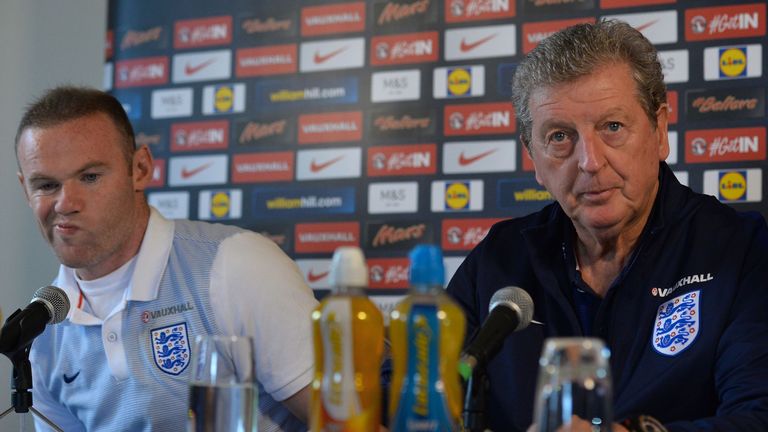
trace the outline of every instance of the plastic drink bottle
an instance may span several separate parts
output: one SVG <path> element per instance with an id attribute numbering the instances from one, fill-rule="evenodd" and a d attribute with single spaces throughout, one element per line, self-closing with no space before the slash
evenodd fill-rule
<path id="1" fill-rule="evenodd" d="M 392 346 L 393 375 L 390 397 L 390 429 L 394 431 L 450 431 L 459 430 L 463 395 L 458 372 L 458 363 L 466 326 L 465 318 L 461 309 L 444 291 L 444 268 L 441 249 L 432 245 L 418 245 L 410 252 L 410 293 L 392 310 L 390 322 L 390 338 Z"/>
<path id="2" fill-rule="evenodd" d="M 376 305 L 366 296 L 364 291 L 368 284 L 368 271 L 362 251 L 356 247 L 339 247 L 334 253 L 329 276 L 333 292 L 324 298 L 312 314 L 315 369 L 311 392 L 310 426 L 312 431 L 377 431 L 381 422 L 381 393 L 380 368 L 384 345 L 383 317 Z"/>

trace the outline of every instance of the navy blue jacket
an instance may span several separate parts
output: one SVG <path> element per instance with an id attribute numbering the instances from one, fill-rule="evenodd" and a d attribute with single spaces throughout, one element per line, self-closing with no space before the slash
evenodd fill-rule
<path id="1" fill-rule="evenodd" d="M 653 415 L 673 431 L 768 431 L 768 231 L 763 217 L 739 213 L 709 196 L 698 194 L 680 184 L 664 162 L 659 173 L 661 184 L 651 216 L 630 259 L 599 305 L 593 325 L 593 334 L 603 339 L 611 351 L 615 420 L 640 414 Z M 490 298 L 500 287 L 517 286 L 529 291 L 535 305 L 534 319 L 544 324 L 533 324 L 507 338 L 499 354 L 486 366 L 490 378 L 489 427 L 495 431 L 525 430 L 531 423 L 539 357 L 545 337 L 584 335 L 573 304 L 573 284 L 581 283 L 573 259 L 574 226 L 556 202 L 529 216 L 497 223 L 460 266 L 446 289 L 465 308 L 469 336 L 487 317 Z M 697 332 L 696 337 L 677 344 L 677 352 L 670 352 L 669 332 L 666 340 L 655 339 L 661 305 L 673 299 L 687 300 L 695 292 L 699 324 L 679 327 Z"/>

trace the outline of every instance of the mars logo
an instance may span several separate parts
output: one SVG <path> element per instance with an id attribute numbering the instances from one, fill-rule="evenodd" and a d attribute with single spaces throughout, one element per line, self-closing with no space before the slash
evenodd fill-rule
<path id="1" fill-rule="evenodd" d="M 423 222 L 411 221 L 396 221 L 398 222 L 378 223 L 372 223 L 368 225 L 366 229 L 367 235 L 366 247 L 378 250 L 400 250 L 405 251 L 409 250 L 417 244 L 421 242 L 430 241 L 432 238 L 432 231 L 429 225 Z"/>
<path id="2" fill-rule="evenodd" d="M 377 27 L 382 27 L 389 26 L 401 29 L 405 26 L 424 24 L 434 22 L 436 18 L 436 1 L 428 0 L 413 0 L 409 1 L 395 0 L 390 1 L 377 1 L 374 5 L 374 16 Z"/>
<path id="3" fill-rule="evenodd" d="M 238 144 L 243 145 L 247 145 L 260 144 L 264 142 L 287 142 L 290 138 L 288 123 L 289 119 L 279 119 L 260 121 L 251 121 L 241 122 L 236 125 L 239 132 L 235 134 L 238 138 Z"/>
<path id="4" fill-rule="evenodd" d="M 121 40 L 120 47 L 121 51 L 141 46 L 152 44 L 154 48 L 160 48 L 165 44 L 163 40 L 161 40 L 163 33 L 163 27 L 159 26 L 156 26 L 149 29 L 141 31 L 142 30 L 129 30 L 124 33 Z"/>
<path id="5" fill-rule="evenodd" d="M 766 32 L 766 3 L 755 3 L 754 4 L 720 7 L 709 7 L 688 9 L 685 13 L 686 23 L 686 40 L 691 41 L 732 38 L 740 38 L 758 36 L 764 36 Z"/>
<path id="6" fill-rule="evenodd" d="M 445 20 L 450 23 L 478 20 L 498 19 L 507 18 L 515 16 L 515 0 L 446 0 L 445 7 Z"/>
<path id="7" fill-rule="evenodd" d="M 436 171 L 435 161 L 436 155 L 436 144 L 418 144 L 416 145 L 411 145 L 380 147 L 376 147 L 368 149 L 368 176 L 372 177 L 392 175 L 401 175 L 434 174 Z"/>
<path id="8" fill-rule="evenodd" d="M 370 288 L 381 289 L 408 288 L 409 264 L 408 259 L 404 258 L 381 258 L 379 259 L 369 259 L 367 262 L 369 269 L 369 281 Z"/>
<path id="9" fill-rule="evenodd" d="M 720 198 L 724 201 L 742 201 L 746 199 L 747 185 L 746 171 L 731 171 L 729 172 L 721 173 L 719 185 Z"/>
<path id="10" fill-rule="evenodd" d="M 160 57 L 155 57 L 118 61 L 116 65 L 115 87 L 119 88 L 165 84 L 168 80 L 168 65 L 169 61 L 167 57 L 162 56 Z"/>
<path id="11" fill-rule="evenodd" d="M 228 121 L 213 121 L 211 122 L 177 123 L 171 125 L 171 151 L 190 151 L 201 150 L 222 149 L 227 147 L 228 141 Z"/>
<path id="12" fill-rule="evenodd" d="M 499 219 L 491 218 L 484 218 L 482 219 L 446 219 L 442 221 L 442 243 L 441 245 L 444 250 L 469 250 L 475 247 L 487 234 L 493 224 L 499 221 Z"/>
<path id="13" fill-rule="evenodd" d="M 398 34 L 397 35 L 373 37 L 371 41 L 371 65 L 375 66 L 437 61 L 438 57 L 438 32 L 424 32 L 422 33 Z"/>
<path id="14" fill-rule="evenodd" d="M 229 44 L 232 40 L 232 16 L 220 16 L 201 19 L 178 21 L 175 25 L 174 49 L 179 49 L 194 48 L 198 47 Z"/>

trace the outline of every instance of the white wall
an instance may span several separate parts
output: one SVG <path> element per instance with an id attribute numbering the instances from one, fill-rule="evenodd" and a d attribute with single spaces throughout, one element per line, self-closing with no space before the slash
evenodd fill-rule
<path id="1" fill-rule="evenodd" d="M 0 306 L 5 316 L 28 303 L 33 293 L 38 287 L 49 284 L 56 272 L 56 261 L 39 234 L 16 178 L 16 166 L 13 143 L 16 127 L 25 106 L 47 88 L 64 83 L 100 87 L 102 82 L 103 59 L 107 6 L 106 0 L 0 0 Z M 10 360 L 0 355 L 0 413 L 10 406 Z M 19 430 L 19 414 L 11 413 L 0 421 L 0 431 Z"/>

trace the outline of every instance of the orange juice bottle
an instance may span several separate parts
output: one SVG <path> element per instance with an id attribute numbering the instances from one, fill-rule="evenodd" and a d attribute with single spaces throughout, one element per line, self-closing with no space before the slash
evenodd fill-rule
<path id="1" fill-rule="evenodd" d="M 392 346 L 393 373 L 390 397 L 390 429 L 394 431 L 450 431 L 459 430 L 463 396 L 458 371 L 458 362 L 466 328 L 465 318 L 461 309 L 444 291 L 444 268 L 441 249 L 432 245 L 419 245 L 413 249 L 410 255 L 410 291 L 391 313 L 390 328 L 390 339 Z"/>
<path id="2" fill-rule="evenodd" d="M 384 345 L 384 331 L 382 314 L 373 302 L 366 296 L 364 291 L 368 284 L 368 271 L 362 251 L 356 247 L 340 247 L 334 253 L 329 276 L 333 292 L 324 298 L 312 315 L 315 362 L 315 370 L 311 391 L 310 427 L 312 431 L 376 431 L 381 423 L 381 393 L 380 368 Z"/>

